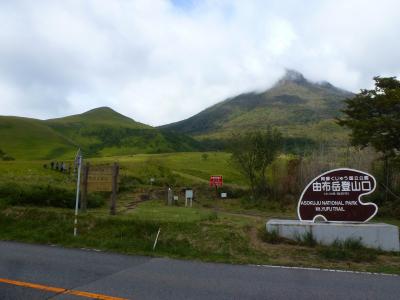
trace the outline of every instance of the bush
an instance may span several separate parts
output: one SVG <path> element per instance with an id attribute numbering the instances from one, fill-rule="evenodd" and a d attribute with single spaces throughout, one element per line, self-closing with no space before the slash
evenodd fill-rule
<path id="1" fill-rule="evenodd" d="M 143 184 L 144 182 L 138 178 L 133 176 L 122 175 L 119 184 L 119 191 L 121 192 L 126 191 L 130 191 L 134 190 L 135 187 L 140 184 Z"/>
<path id="2" fill-rule="evenodd" d="M 5 155 L 2 157 L 3 161 L 12 161 L 16 159 L 8 155 Z"/>
<path id="3" fill-rule="evenodd" d="M 66 208 L 74 208 L 76 196 L 75 191 L 63 188 L 50 186 L 51 185 L 20 185 L 13 183 L 4 183 L 0 185 L 0 198 L 6 203 L 10 205 L 23 205 L 44 206 L 48 206 Z M 104 203 L 104 198 L 97 194 L 88 194 L 88 207 L 92 208 L 100 206 Z"/>
<path id="4" fill-rule="evenodd" d="M 218 190 L 219 194 L 222 193 L 227 193 L 227 197 L 235 199 L 236 198 L 240 198 L 246 196 L 248 193 L 249 192 L 245 190 L 240 188 L 237 188 L 225 185 L 226 186 L 224 186 Z"/>
<path id="5" fill-rule="evenodd" d="M 11 161 L 15 160 L 14 158 L 7 154 L 2 150 L 0 148 L 0 160 L 7 161 Z"/>
<path id="6" fill-rule="evenodd" d="M 89 193 L 88 196 L 87 203 L 87 207 L 90 208 L 97 208 L 103 206 L 105 202 L 105 196 L 101 193 Z"/>

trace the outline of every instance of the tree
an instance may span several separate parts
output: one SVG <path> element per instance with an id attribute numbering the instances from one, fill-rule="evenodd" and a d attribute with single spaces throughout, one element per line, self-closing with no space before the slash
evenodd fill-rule
<path id="1" fill-rule="evenodd" d="M 265 132 L 255 132 L 244 134 L 237 134 L 232 137 L 231 144 L 231 149 L 232 153 L 231 160 L 237 166 L 239 171 L 243 174 L 248 181 L 253 199 L 257 199 L 260 194 L 267 191 L 266 170 L 268 166 L 272 163 L 277 156 L 282 146 L 282 138 L 281 133 L 276 130 L 269 129 Z"/>
<path id="2" fill-rule="evenodd" d="M 343 111 L 346 117 L 339 119 L 339 125 L 346 126 L 352 130 L 351 137 L 351 141 L 353 145 L 364 147 L 371 146 L 388 158 L 397 158 L 400 154 L 400 82 L 394 77 L 383 78 L 375 77 L 375 89 L 369 90 L 364 89 L 352 99 L 345 99 L 346 107 Z"/>
<path id="3" fill-rule="evenodd" d="M 381 153 L 384 163 L 384 175 L 386 183 L 386 189 L 388 189 L 391 183 L 390 176 L 390 162 L 400 159 L 400 81 L 393 77 L 374 77 L 375 83 L 375 88 L 371 90 L 364 89 L 353 98 L 345 100 L 346 106 L 343 112 L 345 115 L 343 119 L 338 119 L 338 123 L 351 129 L 351 141 L 353 145 L 363 147 L 372 146 L 377 152 Z"/>

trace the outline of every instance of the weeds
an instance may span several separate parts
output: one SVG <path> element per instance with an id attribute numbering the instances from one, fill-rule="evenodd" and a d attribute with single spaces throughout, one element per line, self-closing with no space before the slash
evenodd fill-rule
<path id="1" fill-rule="evenodd" d="M 317 244 L 317 242 L 312 233 L 313 232 L 307 232 L 303 235 L 302 239 L 301 244 L 306 245 L 304 246 L 315 247 Z"/>
<path id="2" fill-rule="evenodd" d="M 283 240 L 279 235 L 277 230 L 267 231 L 264 229 L 263 229 L 260 234 L 260 236 L 261 240 L 267 243 L 273 244 L 277 244 L 282 242 Z"/>
<path id="3" fill-rule="evenodd" d="M 318 254 L 323 258 L 331 260 L 349 260 L 357 262 L 368 261 L 372 261 L 376 259 L 379 251 L 373 249 L 365 248 L 362 244 L 360 239 L 347 239 L 344 241 L 335 240 L 333 244 L 329 246 L 318 249 Z"/>
<path id="4" fill-rule="evenodd" d="M 211 212 L 207 217 L 208 222 L 209 221 L 213 221 L 218 219 L 218 213 L 215 211 Z"/>

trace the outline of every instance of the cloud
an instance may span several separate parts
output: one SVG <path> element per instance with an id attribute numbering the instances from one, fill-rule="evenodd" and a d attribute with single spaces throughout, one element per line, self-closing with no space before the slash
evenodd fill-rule
<path id="1" fill-rule="evenodd" d="M 99 106 L 109 106 L 143 123 L 159 125 L 184 119 L 223 99 L 243 92 L 268 89 L 282 74 L 285 67 L 299 70 L 312 80 L 327 80 L 338 86 L 352 91 L 371 86 L 371 77 L 378 75 L 399 75 L 400 21 L 396 14 L 400 6 L 396 0 L 369 1 L 353 0 L 302 1 L 298 0 L 276 1 L 204 1 L 164 0 L 112 1 L 101 0 L 27 1 L 0 1 L 0 106 L 0 114 L 10 114 L 44 118 L 56 117 L 76 113 Z"/>

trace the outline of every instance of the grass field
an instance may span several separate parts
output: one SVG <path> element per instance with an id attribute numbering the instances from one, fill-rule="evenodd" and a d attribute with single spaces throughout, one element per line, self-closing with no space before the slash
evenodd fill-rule
<path id="1" fill-rule="evenodd" d="M 78 247 L 92 248 L 129 254 L 136 254 L 220 262 L 252 264 L 265 264 L 327 268 L 390 273 L 400 274 L 400 255 L 392 253 L 385 253 L 368 249 L 344 249 L 324 247 L 316 245 L 310 246 L 299 243 L 270 241 L 266 243 L 264 224 L 271 212 L 264 212 L 265 216 L 237 214 L 226 211 L 203 208 L 198 203 L 194 208 L 174 207 L 166 207 L 163 201 L 153 200 L 140 204 L 137 208 L 120 213 L 116 216 L 107 216 L 106 208 L 94 210 L 79 216 L 79 237 L 73 238 L 73 211 L 64 209 L 17 207 L 3 209 L 0 213 L 0 239 Z M 161 230 L 156 249 L 152 250 L 153 245 L 158 229 Z M 120 203 L 120 211 L 124 203 Z M 274 217 L 279 215 L 272 213 Z"/>
<path id="2" fill-rule="evenodd" d="M 206 158 L 200 153 L 145 154 L 91 159 L 92 164 L 119 162 L 121 166 L 121 175 L 126 178 L 119 192 L 116 217 L 108 214 L 108 200 L 101 206 L 79 215 L 79 237 L 73 237 L 73 209 L 49 207 L 20 206 L 0 205 L 0 239 L 78 247 L 92 248 L 129 254 L 149 255 L 232 263 L 288 265 L 391 273 L 400 274 L 400 255 L 367 249 L 354 245 L 348 248 L 342 245 L 331 247 L 302 243 L 285 241 L 265 234 L 265 222 L 271 218 L 296 218 L 294 204 L 283 207 L 272 202 L 262 208 L 249 205 L 240 198 L 222 200 L 215 198 L 214 190 L 208 187 L 208 180 L 210 175 L 222 174 L 228 186 L 239 188 L 247 183 L 229 162 L 229 153 L 210 152 Z M 47 184 L 74 190 L 76 185 L 74 175 L 68 175 L 42 167 L 50 161 L 14 161 L 0 163 L 0 182 L 12 184 Z M 170 176 L 174 177 L 174 192 L 180 195 L 179 206 L 165 206 L 165 180 L 170 180 Z M 193 208 L 184 208 L 180 189 L 184 186 L 192 186 L 198 194 Z M 155 252 L 152 249 L 155 237 L 159 228 L 161 232 Z M 375 219 L 393 224 L 400 225 L 400 221 L 395 219 Z M 152 187 L 148 181 L 151 176 L 155 176 L 156 182 Z"/>
<path id="3" fill-rule="evenodd" d="M 115 162 L 119 163 L 121 168 L 120 172 L 121 176 L 132 176 L 139 179 L 144 183 L 149 182 L 150 177 L 155 177 L 157 186 L 157 175 L 161 176 L 165 175 L 158 168 L 165 169 L 178 179 L 180 185 L 191 184 L 207 184 L 211 175 L 224 175 L 224 183 L 242 186 L 246 184 L 245 180 L 242 176 L 230 163 L 230 154 L 222 152 L 207 152 L 208 157 L 204 160 L 202 152 L 189 152 L 187 153 L 149 154 L 141 154 L 126 156 L 121 156 L 98 158 L 93 158 L 85 160 L 94 165 L 101 164 L 111 164 Z M 73 173 L 68 175 L 49 169 L 51 160 L 45 160 L 27 161 L 17 160 L 19 161 L 0 162 L 0 180 L 9 182 L 26 183 L 61 184 L 71 188 L 75 188 Z M 73 167 L 74 162 L 70 160 L 63 161 Z M 46 163 L 47 168 L 43 168 Z"/>
<path id="4" fill-rule="evenodd" d="M 148 154 L 140 154 L 129 156 L 107 157 L 90 159 L 89 161 L 98 164 L 105 163 L 119 162 L 122 167 L 122 174 L 137 176 L 145 175 L 146 168 L 153 165 L 160 165 L 167 168 L 190 181 L 204 182 L 208 182 L 210 175 L 224 175 L 224 182 L 229 184 L 244 185 L 245 181 L 238 171 L 230 164 L 230 154 L 222 152 L 208 152 L 206 160 L 202 157 L 204 153 L 200 152 L 189 152 L 187 153 Z"/>

